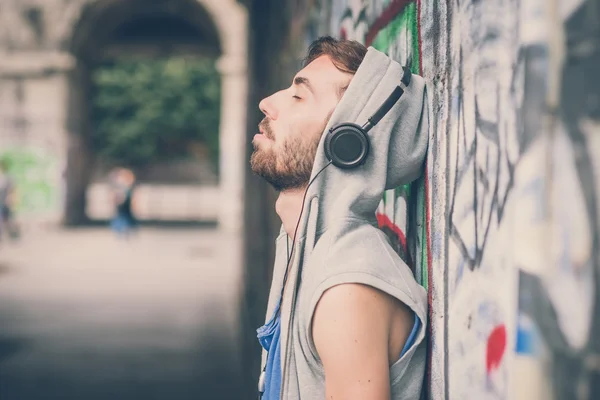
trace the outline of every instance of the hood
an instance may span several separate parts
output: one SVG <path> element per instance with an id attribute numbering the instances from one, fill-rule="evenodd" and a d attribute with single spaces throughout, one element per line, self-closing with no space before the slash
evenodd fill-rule
<path id="1" fill-rule="evenodd" d="M 318 208 L 318 215 L 311 218 L 316 224 L 312 233 L 317 235 L 333 225 L 349 219 L 353 220 L 360 219 L 374 221 L 376 210 L 382 198 L 384 191 L 415 180 L 421 174 L 428 144 L 428 116 L 425 81 L 419 75 L 412 75 L 410 83 L 399 100 L 375 127 L 368 132 L 370 151 L 364 165 L 351 169 L 341 169 L 331 165 L 322 170 L 328 163 L 324 148 L 325 137 L 333 126 L 347 121 L 363 126 L 400 83 L 403 75 L 403 67 L 378 50 L 369 47 L 366 55 L 345 93 L 333 113 L 321 138 L 313 167 L 311 179 L 321 172 L 308 189 L 305 202 L 309 209 L 302 218 L 300 238 L 306 235 L 306 221 Z"/>

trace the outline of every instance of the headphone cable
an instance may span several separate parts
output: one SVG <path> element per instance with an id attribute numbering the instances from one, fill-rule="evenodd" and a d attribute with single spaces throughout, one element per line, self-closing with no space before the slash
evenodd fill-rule
<path id="1" fill-rule="evenodd" d="M 292 239 L 292 247 L 290 252 L 289 245 L 289 236 L 286 240 L 287 250 L 287 261 L 280 298 L 280 301 L 282 304 L 290 268 L 290 264 L 293 256 L 296 242 L 296 237 L 297 233 L 301 220 L 305 205 L 306 197 L 309 189 L 316 179 L 326 168 L 332 164 L 330 160 L 311 180 L 307 186 L 304 194 L 301 208 Z M 278 313 L 279 313 L 281 309 L 279 306 Z"/>
<path id="2" fill-rule="evenodd" d="M 304 209 L 307 194 L 310 187 L 319 175 L 328 167 L 333 163 L 330 160 L 314 177 L 308 184 L 303 198 L 301 210 L 298 219 L 294 233 L 291 252 L 288 255 L 286 270 L 284 277 L 280 300 L 280 305 L 278 313 L 280 314 L 283 303 L 283 298 L 285 291 L 289 271 L 296 242 L 296 237 Z M 293 311 L 295 307 L 297 298 L 297 292 L 299 288 L 299 282 L 301 278 L 301 273 L 302 269 L 300 265 L 298 265 L 297 279 L 293 294 L 290 315 L 286 335 L 286 355 L 285 353 L 282 368 L 282 392 L 285 385 L 288 360 L 287 354 L 289 354 L 290 328 L 293 320 L 292 317 Z"/>

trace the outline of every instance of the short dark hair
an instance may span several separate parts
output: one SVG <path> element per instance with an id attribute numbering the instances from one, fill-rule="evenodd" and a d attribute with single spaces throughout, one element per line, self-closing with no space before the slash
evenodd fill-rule
<path id="1" fill-rule="evenodd" d="M 363 60 L 367 52 L 367 48 L 359 42 L 351 40 L 339 40 L 329 36 L 324 36 L 317 39 L 310 44 L 307 55 L 303 61 L 303 66 L 306 66 L 316 59 L 324 55 L 329 57 L 336 68 L 341 71 L 346 73 L 355 74 Z M 339 97 L 341 97 L 348 86 L 339 88 Z"/>
<path id="2" fill-rule="evenodd" d="M 329 56 L 336 68 L 343 72 L 355 74 L 363 60 L 367 52 L 367 48 L 359 42 L 351 40 L 339 40 L 329 36 L 323 36 L 312 42 L 309 47 L 306 58 L 303 61 L 304 67 L 319 57 L 325 55 Z"/>

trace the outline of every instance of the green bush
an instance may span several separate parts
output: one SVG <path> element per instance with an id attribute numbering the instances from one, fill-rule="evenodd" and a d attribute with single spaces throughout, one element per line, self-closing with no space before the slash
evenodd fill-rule
<path id="1" fill-rule="evenodd" d="M 98 67 L 93 74 L 92 145 L 95 153 L 110 163 L 137 166 L 165 160 L 193 157 L 192 151 L 198 144 L 206 149 L 214 165 L 218 166 L 220 103 L 220 78 L 212 59 L 196 59 L 173 58 L 161 60 L 135 61 L 120 61 Z"/>

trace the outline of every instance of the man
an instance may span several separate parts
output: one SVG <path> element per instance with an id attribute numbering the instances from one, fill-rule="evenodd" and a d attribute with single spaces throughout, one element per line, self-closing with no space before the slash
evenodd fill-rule
<path id="1" fill-rule="evenodd" d="M 113 196 L 113 202 L 115 209 L 114 217 L 111 221 L 111 226 L 113 230 L 120 237 L 128 239 L 135 230 L 137 226 L 137 221 L 134 213 L 135 205 L 135 184 L 136 180 L 135 175 L 132 171 L 126 168 L 118 168 L 113 174 L 112 184 Z"/>
<path id="2" fill-rule="evenodd" d="M 292 85 L 261 101 L 259 107 L 265 116 L 253 141 L 252 169 L 280 192 L 275 208 L 282 221 L 282 231 L 277 240 L 277 250 L 266 324 L 257 331 L 263 348 L 263 372 L 259 388 L 264 400 L 283 399 L 419 399 L 421 392 L 425 362 L 426 291 L 417 284 L 408 267 L 392 249 L 385 234 L 377 228 L 375 212 L 385 190 L 410 182 L 420 175 L 427 147 L 427 113 L 424 81 L 421 77 L 403 73 L 403 68 L 384 54 L 355 42 L 323 37 L 311 44 L 303 69 L 294 77 Z M 328 130 L 340 123 L 365 124 L 398 85 L 405 92 L 377 125 L 368 132 L 370 150 L 363 164 L 350 170 L 332 165 L 324 150 Z M 408 87 L 401 83 L 403 75 L 411 77 Z"/>

